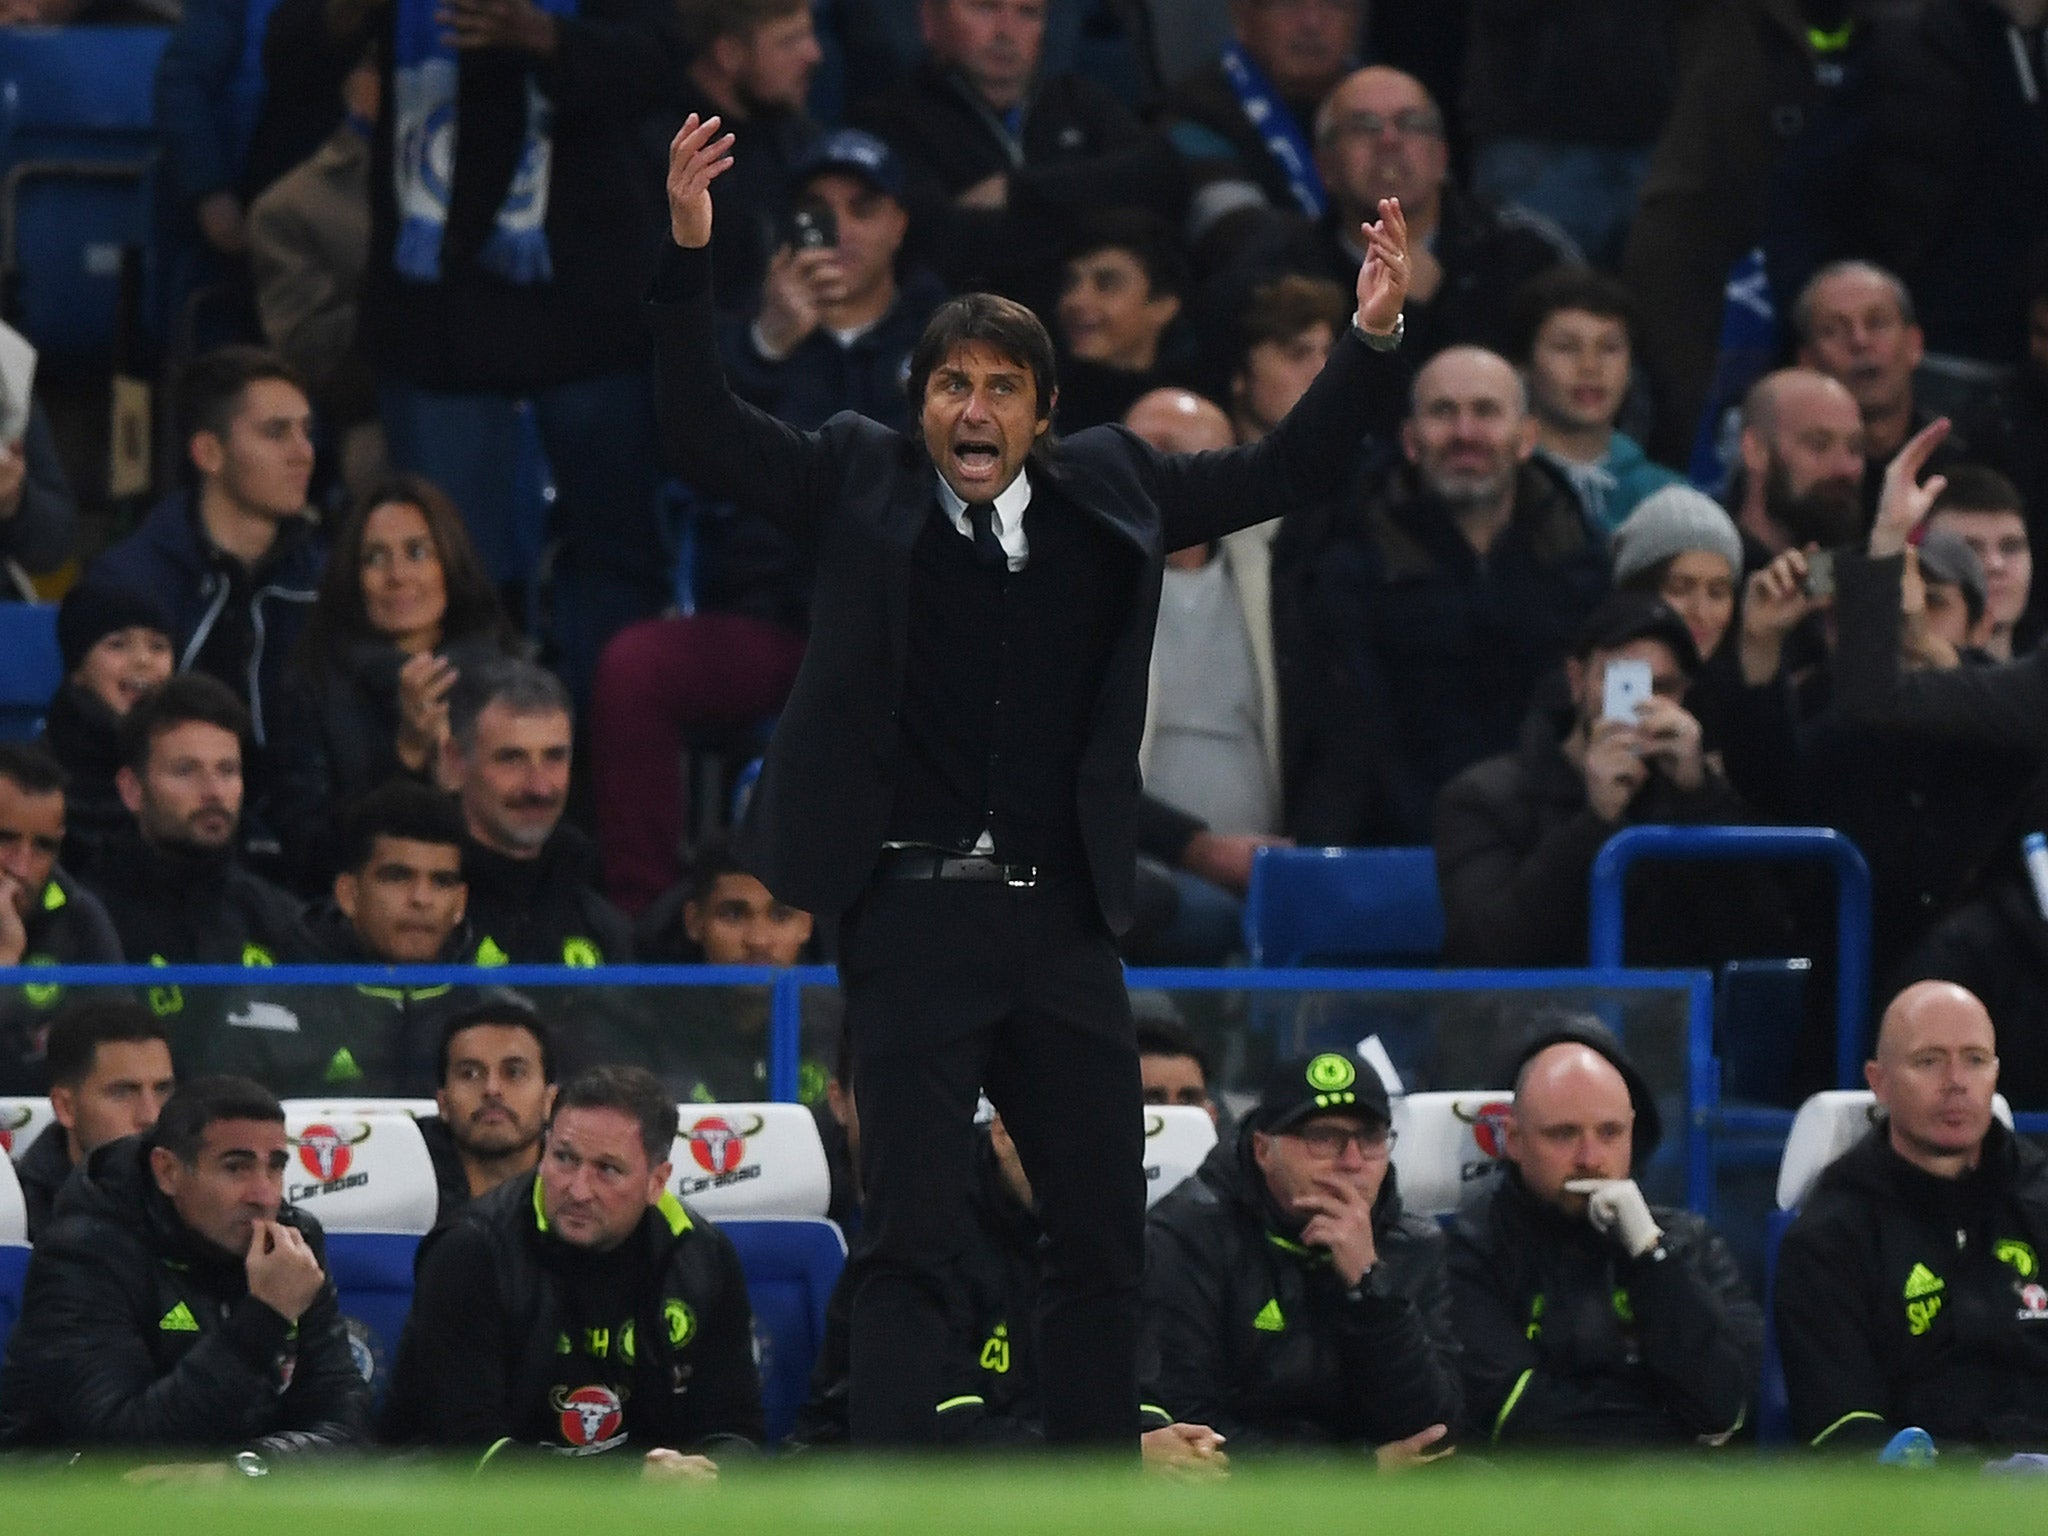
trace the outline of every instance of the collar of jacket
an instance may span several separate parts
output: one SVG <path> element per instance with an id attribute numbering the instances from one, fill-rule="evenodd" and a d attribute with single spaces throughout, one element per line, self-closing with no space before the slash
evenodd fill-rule
<path id="1" fill-rule="evenodd" d="M 694 1228 L 694 1223 L 678 1198 L 670 1191 L 664 1190 L 656 1202 L 648 1208 L 641 1221 L 640 1232 L 658 1237 L 665 1231 L 668 1241 L 679 1239 Z M 527 1176 L 531 1184 L 531 1207 L 536 1231 L 544 1237 L 554 1237 L 544 1207 L 542 1182 L 537 1171 Z"/>

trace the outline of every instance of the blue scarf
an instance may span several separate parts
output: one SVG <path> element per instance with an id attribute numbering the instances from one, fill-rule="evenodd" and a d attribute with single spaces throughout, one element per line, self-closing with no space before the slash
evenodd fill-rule
<path id="1" fill-rule="evenodd" d="M 457 60 L 435 18 L 438 0 L 397 0 L 393 67 L 394 177 L 399 223 L 393 264 L 400 276 L 418 283 L 442 280 L 441 256 L 457 154 Z M 552 156 L 552 107 L 529 74 L 526 83 L 526 128 L 519 162 L 478 258 L 483 266 L 515 284 L 534 284 L 552 279 L 552 262 L 545 232 Z M 574 16 L 577 0 L 535 0 L 540 8 L 555 16 Z"/>
<path id="2" fill-rule="evenodd" d="M 1233 42 L 1223 53 L 1221 62 L 1227 82 L 1236 96 L 1245 117 L 1259 133 L 1270 156 L 1283 169 L 1296 202 L 1311 219 L 1321 220 L 1327 208 L 1327 197 L 1310 148 L 1292 111 L 1281 101 L 1268 80 L 1239 43 Z"/>

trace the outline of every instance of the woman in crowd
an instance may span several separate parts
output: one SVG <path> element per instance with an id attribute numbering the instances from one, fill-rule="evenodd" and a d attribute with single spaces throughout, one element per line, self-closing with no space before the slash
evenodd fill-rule
<path id="1" fill-rule="evenodd" d="M 447 695 L 463 669 L 516 651 L 518 642 L 453 502 L 426 478 L 401 473 L 376 486 L 337 531 L 317 599 L 292 664 L 269 756 L 269 823 L 284 836 L 288 871 L 307 891 L 324 893 L 332 875 L 332 840 L 340 812 L 353 798 L 400 773 L 431 779 L 447 730 Z"/>

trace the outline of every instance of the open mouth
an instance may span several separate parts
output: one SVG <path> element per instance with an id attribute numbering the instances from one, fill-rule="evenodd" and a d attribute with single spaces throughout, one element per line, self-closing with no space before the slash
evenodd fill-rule
<path id="1" fill-rule="evenodd" d="M 978 480 L 992 477 L 1000 463 L 1000 451 L 996 444 L 978 439 L 956 443 L 953 450 L 954 459 L 966 477 Z"/>

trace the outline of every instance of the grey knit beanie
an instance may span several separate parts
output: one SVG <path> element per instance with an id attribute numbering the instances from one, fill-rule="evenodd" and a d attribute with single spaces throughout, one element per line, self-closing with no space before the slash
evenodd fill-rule
<path id="1" fill-rule="evenodd" d="M 1735 524 L 1716 501 L 1689 486 L 1681 484 L 1664 487 L 1643 499 L 1614 533 L 1612 580 L 1618 587 L 1637 575 L 1685 552 L 1702 551 L 1722 555 L 1728 562 L 1731 574 L 1739 578 L 1743 569 L 1742 543 Z"/>

